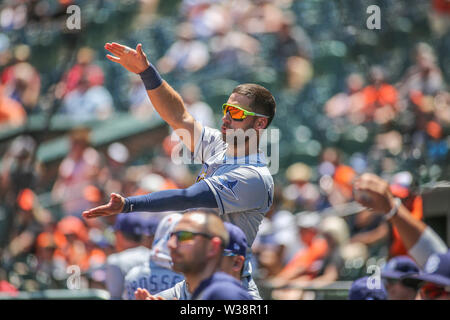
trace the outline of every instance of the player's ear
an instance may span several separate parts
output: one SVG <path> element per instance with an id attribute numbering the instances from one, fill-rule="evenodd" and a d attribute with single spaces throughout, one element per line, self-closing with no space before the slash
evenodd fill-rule
<path id="1" fill-rule="evenodd" d="M 266 118 L 261 117 L 259 118 L 255 121 L 255 124 L 254 129 L 259 130 L 257 129 L 262 129 L 266 128 L 268 121 L 268 119 Z"/>
<path id="2" fill-rule="evenodd" d="M 211 246 L 209 251 L 211 255 L 220 255 L 222 250 L 222 240 L 218 237 L 213 237 L 210 242 Z"/>
<path id="3" fill-rule="evenodd" d="M 245 260 L 246 259 L 242 256 L 235 256 L 233 262 L 233 270 L 237 272 L 240 272 L 244 264 Z"/>

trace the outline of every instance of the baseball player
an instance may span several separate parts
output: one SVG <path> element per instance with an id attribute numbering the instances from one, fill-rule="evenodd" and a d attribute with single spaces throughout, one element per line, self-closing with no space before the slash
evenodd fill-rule
<path id="1" fill-rule="evenodd" d="M 186 280 L 179 283 L 173 288 L 162 292 L 157 297 L 151 296 L 146 290 L 138 289 L 135 297 L 140 300 L 160 300 L 176 298 L 180 300 L 251 300 L 252 298 L 239 280 L 240 274 L 243 269 L 247 245 L 245 235 L 238 227 L 230 223 L 226 227 L 216 215 L 195 211 L 184 215 L 175 228 L 169 241 L 169 245 L 174 269 L 183 273 Z"/>
<path id="2" fill-rule="evenodd" d="M 138 44 L 135 50 L 116 43 L 107 43 L 104 48 L 114 55 L 107 54 L 108 59 L 121 65 L 129 71 L 140 75 L 146 88 L 148 96 L 158 113 L 179 135 L 181 139 L 192 155 L 192 159 L 203 164 L 202 170 L 198 176 L 195 184 L 185 189 L 167 190 L 136 197 L 125 198 L 115 193 L 111 194 L 109 203 L 83 212 L 84 218 L 92 218 L 125 212 L 140 211 L 160 212 L 165 211 L 181 211 L 197 208 L 212 208 L 225 221 L 229 221 L 242 229 L 246 236 L 249 248 L 242 278 L 244 285 L 259 296 L 257 287 L 251 277 L 251 253 L 250 248 L 254 240 L 263 217 L 272 205 L 274 185 L 264 155 L 259 149 L 259 139 L 265 128 L 269 126 L 275 114 L 276 104 L 272 95 L 267 89 L 255 84 L 243 84 L 236 87 L 222 107 L 223 111 L 221 131 L 200 125 L 187 111 L 180 96 L 166 81 L 162 80 L 157 70 L 148 60 L 142 49 L 142 45 Z M 229 139 L 243 132 L 245 139 Z"/>
<path id="3" fill-rule="evenodd" d="M 142 264 L 150 258 L 150 250 L 141 244 L 143 228 L 142 219 L 139 215 L 128 215 L 122 214 L 117 217 L 114 227 L 116 238 L 116 248 L 118 252 L 110 255 L 107 259 L 106 270 L 106 287 L 110 294 L 112 300 L 119 300 L 125 297 L 124 284 L 126 274 L 135 266 Z"/>
<path id="4" fill-rule="evenodd" d="M 241 279 L 242 272 L 244 271 L 245 259 L 247 247 L 247 241 L 244 233 L 240 228 L 226 221 L 224 225 L 229 235 L 229 242 L 227 247 L 223 251 L 223 255 L 221 261 L 220 271 L 226 273 L 239 280 Z M 180 300 L 191 300 L 192 294 L 188 289 L 187 282 L 190 282 L 188 278 L 178 283 L 172 288 L 162 291 L 155 297 L 150 295 L 150 292 L 143 290 L 143 288 L 138 289 L 135 296 L 141 300 L 147 300 L 160 299 L 171 300 L 175 299 Z M 255 292 L 248 292 L 251 294 Z"/>
<path id="5" fill-rule="evenodd" d="M 171 233 L 174 227 L 183 215 L 175 213 L 167 216 L 162 219 L 158 226 L 150 255 L 150 259 L 141 265 L 133 267 L 127 274 L 125 278 L 125 284 L 126 298 L 130 300 L 134 300 L 136 288 L 145 288 L 152 294 L 171 288 L 177 283 L 184 279 L 183 275 L 172 271 L 172 261 L 170 255 L 169 249 L 167 244 Z"/>

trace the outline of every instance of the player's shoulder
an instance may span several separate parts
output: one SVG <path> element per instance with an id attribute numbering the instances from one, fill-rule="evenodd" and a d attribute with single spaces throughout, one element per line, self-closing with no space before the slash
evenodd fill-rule
<path id="1" fill-rule="evenodd" d="M 218 142 L 222 143 L 225 141 L 223 141 L 221 132 L 217 129 L 206 126 L 203 126 L 202 133 L 202 140 L 209 142 L 207 143 L 211 143 Z"/>
<path id="2" fill-rule="evenodd" d="M 143 276 L 150 276 L 151 272 L 148 262 L 144 262 L 139 265 L 132 267 L 128 273 L 126 275 L 125 280 L 130 281 Z"/>
<path id="3" fill-rule="evenodd" d="M 207 288 L 203 291 L 201 295 L 203 299 L 222 300 L 236 300 L 247 299 L 251 300 L 251 298 L 247 292 L 242 286 L 240 282 L 236 279 L 227 274 L 221 273 L 223 272 L 218 272 L 213 276 L 213 280 Z"/>

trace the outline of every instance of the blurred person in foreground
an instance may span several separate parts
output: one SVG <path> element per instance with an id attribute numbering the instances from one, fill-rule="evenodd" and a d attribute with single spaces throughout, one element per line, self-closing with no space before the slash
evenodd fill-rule
<path id="1" fill-rule="evenodd" d="M 250 298 L 246 292 L 241 290 L 244 289 L 239 286 L 237 281 L 240 281 L 244 266 L 247 244 L 245 235 L 240 228 L 230 223 L 226 222 L 224 223 L 229 239 L 227 247 L 223 250 L 220 265 L 219 270 L 235 279 L 233 285 L 237 286 L 238 292 L 234 293 L 216 293 L 216 296 L 210 296 L 214 299 L 243 299 L 248 300 Z M 185 280 L 177 284 L 172 288 L 164 291 L 157 295 L 157 297 L 151 296 L 146 290 L 138 289 L 136 292 L 136 298 L 140 300 L 155 300 L 168 299 L 191 300 L 194 290 L 192 283 L 195 279 L 195 274 L 189 272 L 184 274 L 185 276 Z M 260 299 L 259 296 L 253 296 L 254 299 Z M 171 255 L 173 255 L 173 251 L 171 249 Z M 230 279 L 224 278 L 228 281 Z"/>
<path id="2" fill-rule="evenodd" d="M 126 298 L 129 300 L 135 300 L 135 292 L 138 288 L 145 289 L 153 295 L 173 287 L 177 283 L 184 279 L 183 275 L 172 270 L 172 261 L 168 246 L 170 235 L 182 216 L 181 214 L 175 213 L 167 216 L 162 219 L 157 228 L 150 254 L 149 260 L 132 268 L 125 276 L 125 282 Z"/>
<path id="3" fill-rule="evenodd" d="M 358 279 L 353 282 L 351 287 L 349 291 L 348 300 L 388 300 L 388 295 L 386 290 L 381 282 L 377 283 L 373 283 L 370 278 L 366 276 Z"/>
<path id="4" fill-rule="evenodd" d="M 414 275 L 409 275 L 404 277 L 404 280 L 417 281 L 421 281 L 421 286 L 420 291 L 421 297 L 425 300 L 450 300 L 450 250 L 445 253 L 438 254 L 436 253 L 431 255 L 428 259 L 424 267 L 424 272 Z"/>
<path id="5" fill-rule="evenodd" d="M 137 215 L 130 215 L 122 214 L 117 217 L 114 227 L 116 239 L 116 252 L 107 257 L 106 274 L 106 287 L 110 294 L 112 300 L 119 300 L 126 297 L 125 284 L 125 278 L 128 272 L 134 267 L 143 264 L 150 258 L 151 250 L 142 245 L 143 222 L 141 216 Z"/>
<path id="6" fill-rule="evenodd" d="M 420 271 L 415 262 L 409 256 L 398 256 L 389 260 L 382 270 L 381 275 L 384 286 L 388 294 L 388 300 L 416 300 L 418 295 L 420 286 L 419 287 L 420 281 L 404 279 L 405 277 L 418 274 Z"/>
<path id="7" fill-rule="evenodd" d="M 376 175 L 369 173 L 364 173 L 354 182 L 354 190 L 355 200 L 364 206 L 382 214 L 385 220 L 397 228 L 400 237 L 403 242 L 408 253 L 416 262 L 420 268 L 424 267 L 429 257 L 434 254 L 446 253 L 448 249 L 444 242 L 440 238 L 433 229 L 420 220 L 416 220 L 411 213 L 402 203 L 401 199 L 395 197 L 390 190 L 389 183 Z"/>

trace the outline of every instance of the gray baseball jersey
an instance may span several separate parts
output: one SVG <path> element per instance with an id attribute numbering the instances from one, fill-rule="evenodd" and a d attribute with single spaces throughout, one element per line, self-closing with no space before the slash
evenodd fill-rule
<path id="1" fill-rule="evenodd" d="M 239 158 L 231 158 L 226 154 L 228 146 L 222 137 L 222 133 L 218 130 L 203 126 L 200 137 L 196 142 L 194 151 L 192 155 L 192 159 L 203 164 L 202 170 L 198 176 L 196 182 L 203 180 L 208 184 L 216 199 L 218 206 L 217 212 L 223 221 L 227 221 L 241 228 L 246 236 L 248 244 L 247 256 L 242 276 L 243 282 L 254 299 L 261 299 L 256 285 L 251 277 L 251 247 L 265 214 L 269 211 L 273 200 L 274 183 L 266 162 L 265 156 L 262 152 Z"/>
<path id="2" fill-rule="evenodd" d="M 137 246 L 139 247 L 132 248 L 116 253 L 112 254 L 107 258 L 106 279 L 106 287 L 110 294 L 112 299 L 121 299 L 124 295 L 124 288 L 125 276 L 133 267 L 144 263 L 149 260 L 151 250 L 143 246 Z"/>
<path id="3" fill-rule="evenodd" d="M 222 219 L 240 227 L 246 236 L 250 248 L 256 236 L 260 224 L 264 216 L 269 210 L 272 204 L 274 184 L 263 153 L 259 153 L 240 158 L 231 158 L 226 155 L 227 144 L 222 138 L 221 131 L 203 126 L 200 138 L 196 142 L 192 158 L 202 163 L 203 167 L 196 181 L 204 180 L 214 194 L 218 205 L 218 213 Z"/>
<path id="4" fill-rule="evenodd" d="M 173 287 L 163 291 L 157 294 L 157 296 L 161 296 L 163 298 L 167 300 L 171 300 L 175 299 L 182 300 L 191 300 L 191 294 L 188 292 L 186 282 L 184 279 L 183 281 L 179 282 Z"/>
<path id="5" fill-rule="evenodd" d="M 138 266 L 133 267 L 127 274 L 125 278 L 125 283 L 126 299 L 131 300 L 135 300 L 134 292 L 139 288 L 145 288 L 153 295 L 173 287 L 179 282 L 184 280 L 183 275 L 166 268 L 162 267 L 157 264 L 152 262 L 151 257 L 150 260 Z"/>

